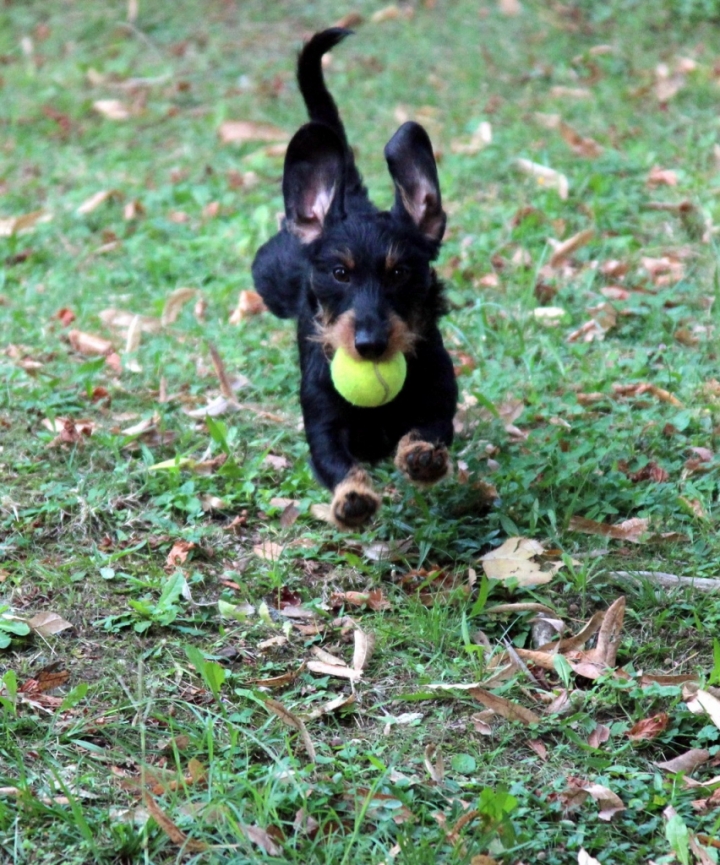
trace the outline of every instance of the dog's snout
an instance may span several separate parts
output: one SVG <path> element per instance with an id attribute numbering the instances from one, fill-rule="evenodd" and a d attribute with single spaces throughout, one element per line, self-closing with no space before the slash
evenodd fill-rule
<path id="1" fill-rule="evenodd" d="M 386 350 L 388 345 L 388 341 L 386 336 L 372 331 L 368 329 L 358 329 L 355 334 L 354 344 L 357 351 L 363 358 L 372 360 L 381 357 Z"/>

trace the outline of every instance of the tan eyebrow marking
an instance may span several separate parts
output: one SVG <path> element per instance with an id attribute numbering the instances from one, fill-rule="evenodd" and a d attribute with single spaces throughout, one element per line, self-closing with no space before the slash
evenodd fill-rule
<path id="1" fill-rule="evenodd" d="M 392 271 L 399 261 L 401 256 L 399 248 L 395 245 L 391 245 L 386 255 L 385 262 L 385 267 L 387 271 Z"/>
<path id="2" fill-rule="evenodd" d="M 334 251 L 333 253 L 342 263 L 349 271 L 355 268 L 355 262 L 351 252 L 347 250 Z"/>

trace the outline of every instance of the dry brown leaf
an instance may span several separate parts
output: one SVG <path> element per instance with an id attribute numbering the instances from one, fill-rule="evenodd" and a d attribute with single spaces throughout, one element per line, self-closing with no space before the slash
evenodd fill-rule
<path id="1" fill-rule="evenodd" d="M 177 539 L 174 543 L 166 559 L 166 566 L 169 568 L 175 568 L 185 563 L 189 554 L 196 546 L 194 542 L 187 541 L 183 539 Z"/>
<path id="2" fill-rule="evenodd" d="M 347 668 L 348 666 L 346 662 L 341 658 L 327 651 L 319 646 L 313 646 L 311 649 L 312 654 L 320 661 L 328 665 Z"/>
<path id="3" fill-rule="evenodd" d="M 720 728 L 720 699 L 712 694 L 708 690 L 699 689 L 696 694 L 695 698 L 709 716 L 715 726 Z"/>
<path id="4" fill-rule="evenodd" d="M 606 725 L 598 723 L 588 738 L 588 745 L 594 748 L 598 748 L 610 739 L 610 730 Z"/>
<path id="5" fill-rule="evenodd" d="M 562 137 L 565 141 L 576 154 L 583 157 L 593 159 L 598 158 L 603 152 L 604 148 L 597 142 L 591 138 L 583 136 L 572 127 L 563 121 L 559 121 L 558 128 Z"/>
<path id="6" fill-rule="evenodd" d="M 600 628 L 607 611 L 598 610 L 576 635 L 551 642 L 539 648 L 544 651 L 553 650 L 565 653 L 580 649 Z"/>
<path id="7" fill-rule="evenodd" d="M 183 848 L 183 850 L 189 853 L 205 852 L 208 848 L 208 845 L 201 841 L 190 839 L 183 831 L 178 828 L 159 806 L 152 796 L 148 791 L 143 791 L 143 803 L 150 815 L 175 845 Z"/>
<path id="8" fill-rule="evenodd" d="M 556 246 L 548 262 L 551 267 L 556 268 L 562 264 L 576 251 L 587 244 L 594 236 L 596 230 L 589 228 L 579 232 Z"/>
<path id="9" fill-rule="evenodd" d="M 670 720 L 669 714 L 662 712 L 653 716 L 642 719 L 635 724 L 626 734 L 631 741 L 642 741 L 654 739 L 668 728 Z"/>
<path id="10" fill-rule="evenodd" d="M 569 192 L 569 181 L 565 175 L 551 168 L 524 158 L 517 158 L 515 163 L 519 170 L 525 174 L 535 178 L 538 185 L 556 189 L 561 199 L 567 199 Z"/>
<path id="11" fill-rule="evenodd" d="M 673 773 L 680 773 L 689 774 L 694 771 L 697 767 L 708 761 L 711 757 L 710 752 L 705 749 L 691 749 L 667 761 L 657 762 L 654 765 L 663 770 Z"/>
<path id="12" fill-rule="evenodd" d="M 222 144 L 241 144 L 249 142 L 286 142 L 289 138 L 286 131 L 270 124 L 247 121 L 233 121 L 229 120 L 222 123 L 217 131 Z"/>
<path id="13" fill-rule="evenodd" d="M 131 118 L 131 112 L 129 108 L 125 103 L 118 99 L 102 99 L 93 102 L 93 108 L 100 114 L 108 119 L 116 121 L 123 121 Z"/>
<path id="14" fill-rule="evenodd" d="M 74 626 L 57 614 L 51 612 L 37 613 L 27 623 L 34 632 L 41 636 L 46 637 L 63 631 Z"/>
<path id="15" fill-rule="evenodd" d="M 102 311 L 98 314 L 100 319 L 106 327 L 123 332 L 127 331 L 132 326 L 138 327 L 142 332 L 155 333 L 161 329 L 161 324 L 160 319 L 152 316 L 141 315 L 118 309 L 111 308 Z"/>
<path id="16" fill-rule="evenodd" d="M 412 17 L 413 9 L 410 7 L 403 9 L 393 3 L 371 14 L 370 22 L 374 24 L 382 23 L 399 19 Z"/>
<path id="17" fill-rule="evenodd" d="M 360 673 L 350 667 L 327 664 L 320 661 L 309 661 L 307 664 L 307 669 L 320 675 L 327 675 L 339 678 L 349 679 L 352 682 L 360 681 L 361 677 Z"/>
<path id="18" fill-rule="evenodd" d="M 516 17 L 522 13 L 522 6 L 519 0 L 498 0 L 498 11 L 503 15 L 507 17 Z"/>
<path id="19" fill-rule="evenodd" d="M 354 632 L 354 650 L 352 667 L 357 673 L 362 673 L 373 652 L 375 645 L 375 638 L 373 634 L 357 629 Z"/>
<path id="20" fill-rule="evenodd" d="M 276 843 L 267 830 L 255 825 L 251 825 L 240 824 L 241 831 L 245 834 L 247 838 L 271 856 L 280 857 L 283 852 L 282 848 Z"/>
<path id="21" fill-rule="evenodd" d="M 277 543 L 272 541 L 265 541 L 261 544 L 253 546 L 253 552 L 259 557 L 267 561 L 274 562 L 278 560 L 284 549 L 283 545 Z"/>
<path id="22" fill-rule="evenodd" d="M 598 816 L 601 820 L 610 821 L 617 813 L 627 810 L 619 796 L 605 786 L 598 784 L 588 784 L 582 788 L 597 802 L 600 809 Z"/>
<path id="23" fill-rule="evenodd" d="M 28 695 L 41 695 L 53 690 L 64 685 L 68 680 L 70 675 L 69 671 L 65 669 L 57 669 L 57 664 L 53 663 L 37 672 L 34 677 L 25 681 L 18 689 L 19 692 Z"/>
<path id="24" fill-rule="evenodd" d="M 272 689 L 285 687 L 295 681 L 300 673 L 306 668 L 304 662 L 296 669 L 274 677 L 259 679 L 254 679 L 250 682 L 260 687 L 266 687 Z"/>
<path id="25" fill-rule="evenodd" d="M 621 596 L 615 600 L 605 613 L 598 634 L 596 647 L 591 652 L 593 661 L 610 667 L 615 667 L 617 652 L 620 641 L 626 605 L 625 598 Z"/>
<path id="26" fill-rule="evenodd" d="M 117 190 L 112 189 L 108 190 L 102 190 L 97 192 L 84 201 L 76 210 L 76 214 L 81 215 L 89 214 L 95 210 L 103 203 L 109 199 L 119 197 L 120 194 Z"/>
<path id="27" fill-rule="evenodd" d="M 316 754 L 314 746 L 304 723 L 300 718 L 285 707 L 279 702 L 268 697 L 265 701 L 265 705 L 287 725 L 297 730 L 299 733 L 304 745 L 310 761 L 314 763 L 316 760 Z"/>
<path id="28" fill-rule="evenodd" d="M 650 171 L 645 182 L 652 187 L 662 185 L 673 186 L 677 186 L 678 182 L 677 172 L 669 169 L 663 169 L 658 166 L 654 166 Z"/>
<path id="29" fill-rule="evenodd" d="M 437 744 L 431 743 L 426 746 L 424 752 L 424 764 L 433 782 L 437 784 L 442 784 L 444 780 L 444 763 L 442 754 Z"/>
<path id="30" fill-rule="evenodd" d="M 102 337 L 73 329 L 67 332 L 67 337 L 69 342 L 74 351 L 84 355 L 109 355 L 113 350 L 113 346 L 110 341 Z"/>
<path id="31" fill-rule="evenodd" d="M 496 695 L 482 688 L 474 688 L 468 691 L 469 695 L 476 699 L 488 708 L 505 718 L 512 721 L 518 721 L 525 725 L 527 725 L 540 722 L 540 717 L 532 711 L 518 704 Z"/>
<path id="32" fill-rule="evenodd" d="M 335 22 L 332 26 L 345 29 L 351 29 L 357 27 L 363 23 L 363 16 L 355 10 L 346 14 Z"/>
<path id="33" fill-rule="evenodd" d="M 11 237 L 31 230 L 37 223 L 49 221 L 53 216 L 45 210 L 36 210 L 19 216 L 11 217 L 0 217 L 0 237 Z"/>
<path id="34" fill-rule="evenodd" d="M 588 534 L 590 534 L 633 543 L 643 543 L 642 538 L 648 534 L 649 520 L 637 518 L 615 525 L 606 524 L 578 516 L 572 516 L 568 526 L 568 530 Z"/>
<path id="35" fill-rule="evenodd" d="M 315 719 L 334 712 L 341 708 L 346 708 L 355 704 L 356 698 L 354 694 L 346 695 L 342 694 L 337 697 L 312 710 L 308 715 L 308 718 Z"/>
<path id="36" fill-rule="evenodd" d="M 187 287 L 180 287 L 171 292 L 166 299 L 161 316 L 160 322 L 163 327 L 173 323 L 176 321 L 184 305 L 198 295 L 198 289 Z"/>
<path id="37" fill-rule="evenodd" d="M 485 614 L 496 613 L 534 612 L 543 613 L 550 615 L 556 615 L 554 610 L 542 604 L 533 602 L 519 602 L 517 603 L 507 603 L 492 605 L 484 609 Z"/>
<path id="38" fill-rule="evenodd" d="M 236 308 L 231 315 L 229 320 L 230 324 L 237 324 L 246 318 L 261 314 L 268 310 L 260 294 L 252 290 L 244 290 L 239 293 L 238 303 Z"/>
<path id="39" fill-rule="evenodd" d="M 519 586 L 528 586 L 544 584 L 550 581 L 561 565 L 557 563 L 548 570 L 542 570 L 539 564 L 533 561 L 533 557 L 544 552 L 542 545 L 538 542 L 530 539 L 515 537 L 507 540 L 498 548 L 486 554 L 480 558 L 485 573 L 490 579 L 503 580 L 516 579 Z"/>
<path id="40" fill-rule="evenodd" d="M 546 761 L 548 756 L 547 748 L 543 742 L 535 739 L 530 739 L 527 743 L 530 748 L 536 753 L 541 760 Z"/>

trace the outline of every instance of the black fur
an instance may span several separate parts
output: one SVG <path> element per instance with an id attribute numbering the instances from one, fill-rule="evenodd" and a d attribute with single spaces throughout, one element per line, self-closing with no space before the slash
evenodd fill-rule
<path id="1" fill-rule="evenodd" d="M 457 390 L 451 361 L 443 345 L 436 321 L 446 311 L 442 286 L 430 265 L 439 252 L 445 224 L 435 161 L 428 135 L 417 123 L 404 123 L 385 147 L 385 156 L 397 191 L 391 211 L 379 211 L 370 201 L 354 161 L 336 105 L 324 83 L 321 56 L 350 33 L 335 27 L 317 34 L 304 47 L 298 62 L 298 82 L 311 120 L 292 139 L 286 155 L 283 182 L 285 217 L 281 230 L 258 251 L 252 269 L 255 285 L 270 310 L 278 316 L 297 318 L 301 373 L 301 405 L 314 468 L 319 479 L 334 492 L 333 517 L 342 526 L 357 526 L 372 516 L 379 502 L 357 461 L 377 461 L 398 449 L 396 462 L 413 481 L 434 482 L 450 471 L 446 448 L 452 442 Z M 400 394 L 389 404 L 376 408 L 356 408 L 339 395 L 331 383 L 329 360 L 336 344 L 342 344 L 357 357 L 376 359 L 390 354 L 400 346 L 406 353 L 408 373 Z"/>

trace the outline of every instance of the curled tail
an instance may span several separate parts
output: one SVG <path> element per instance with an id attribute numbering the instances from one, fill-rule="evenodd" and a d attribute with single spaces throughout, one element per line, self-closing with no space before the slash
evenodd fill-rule
<path id="1" fill-rule="evenodd" d="M 322 68 L 322 56 L 353 32 L 347 29 L 335 27 L 324 30 L 314 35 L 303 48 L 299 57 L 297 69 L 297 78 L 299 87 L 307 108 L 310 120 L 321 123 L 331 128 L 338 136 L 347 148 L 347 141 L 344 128 L 336 105 L 325 84 Z"/>

